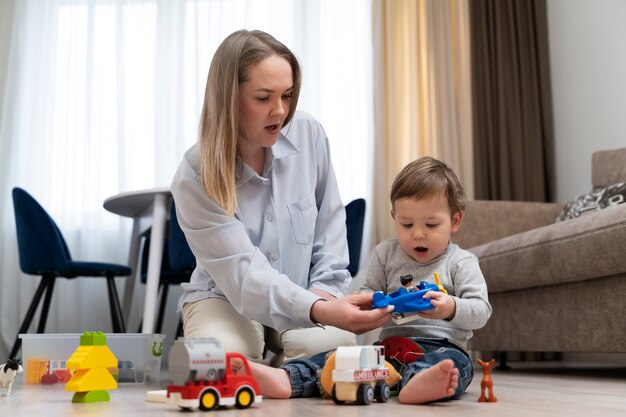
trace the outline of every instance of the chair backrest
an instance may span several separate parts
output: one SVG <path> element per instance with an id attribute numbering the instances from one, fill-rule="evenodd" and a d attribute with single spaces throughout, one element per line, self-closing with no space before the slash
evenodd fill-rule
<path id="1" fill-rule="evenodd" d="M 366 205 L 365 199 L 359 198 L 361 199 L 355 199 L 345 206 L 346 214 L 346 220 L 347 236 L 349 255 L 349 264 L 347 268 L 351 275 L 355 276 L 359 270 L 359 266 L 362 242 Z"/>
<path id="2" fill-rule="evenodd" d="M 15 187 L 12 192 L 14 208 L 20 267 L 24 273 L 38 275 L 46 273 L 55 273 L 59 275 L 69 272 L 71 257 L 68 247 L 57 225 L 42 206 L 27 192 L 19 187 Z"/>
<path id="3" fill-rule="evenodd" d="M 170 210 L 169 249 L 169 264 L 172 269 L 178 271 L 193 271 L 196 266 L 196 259 L 188 244 L 185 236 L 178 222 L 174 203 L 173 201 Z"/>

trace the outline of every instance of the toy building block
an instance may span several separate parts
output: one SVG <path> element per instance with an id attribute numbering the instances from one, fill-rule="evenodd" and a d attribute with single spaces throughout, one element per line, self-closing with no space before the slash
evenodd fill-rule
<path id="1" fill-rule="evenodd" d="M 76 371 L 65 386 L 65 391 L 75 391 L 72 402 L 76 403 L 81 402 L 88 402 L 109 401 L 110 397 L 107 390 L 117 389 L 117 383 L 107 368 L 116 368 L 118 363 L 114 355 L 106 345 L 106 336 L 101 332 L 84 332 L 80 338 L 80 345 L 67 361 L 67 369 Z"/>
<path id="2" fill-rule="evenodd" d="M 493 382 L 491 378 L 491 371 L 495 363 L 495 359 L 491 359 L 489 362 L 485 362 L 478 358 L 478 363 L 482 366 L 483 370 L 483 377 L 481 381 L 481 393 L 478 402 L 497 402 L 497 399 L 493 393 Z M 485 390 L 489 393 L 486 395 Z"/>
<path id="3" fill-rule="evenodd" d="M 28 384 L 39 384 L 43 376 L 47 373 L 48 367 L 48 361 L 35 358 L 27 360 L 27 369 L 25 377 L 25 382 Z"/>
<path id="4" fill-rule="evenodd" d="M 19 359 L 14 360 L 9 358 L 5 364 L 0 365 L 0 391 L 6 396 L 10 396 L 13 383 L 15 378 L 18 373 L 22 373 L 23 369 L 19 362 Z"/>

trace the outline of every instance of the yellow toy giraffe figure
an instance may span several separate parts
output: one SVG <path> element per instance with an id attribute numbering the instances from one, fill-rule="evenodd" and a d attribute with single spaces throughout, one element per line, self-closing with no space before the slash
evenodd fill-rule
<path id="1" fill-rule="evenodd" d="M 495 359 L 491 359 L 489 362 L 485 362 L 478 358 L 478 363 L 482 366 L 483 370 L 483 377 L 481 381 L 481 393 L 478 402 L 497 402 L 497 399 L 493 393 L 493 382 L 491 378 L 491 371 L 495 363 Z M 485 395 L 485 391 L 488 391 L 488 396 Z"/>

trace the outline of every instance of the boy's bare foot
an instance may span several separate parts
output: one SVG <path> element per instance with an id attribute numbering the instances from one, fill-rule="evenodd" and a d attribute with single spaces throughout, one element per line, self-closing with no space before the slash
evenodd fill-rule
<path id="1" fill-rule="evenodd" d="M 292 392 L 290 379 L 287 371 L 281 368 L 275 368 L 265 365 L 253 362 L 249 362 L 251 369 L 253 375 L 259 385 L 262 395 L 265 397 L 277 399 L 286 399 L 290 398 Z"/>
<path id="2" fill-rule="evenodd" d="M 453 360 L 446 359 L 433 366 L 418 373 L 410 379 L 404 387 L 400 390 L 398 399 L 401 403 L 416 404 L 420 404 L 438 400 L 453 395 L 458 385 L 459 371 L 454 366 Z"/>

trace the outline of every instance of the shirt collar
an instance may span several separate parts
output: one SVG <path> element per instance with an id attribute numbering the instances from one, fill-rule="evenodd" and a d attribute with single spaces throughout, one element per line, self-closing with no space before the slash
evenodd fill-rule
<path id="1" fill-rule="evenodd" d="M 271 146 L 270 151 L 268 154 L 263 174 L 269 176 L 273 165 L 273 161 L 290 156 L 298 152 L 299 150 L 292 141 L 290 141 L 281 131 L 275 144 Z M 260 177 L 255 171 L 245 164 L 239 159 L 237 159 L 236 167 L 236 171 L 241 173 L 236 185 L 238 187 L 246 183 L 254 177 Z"/>

